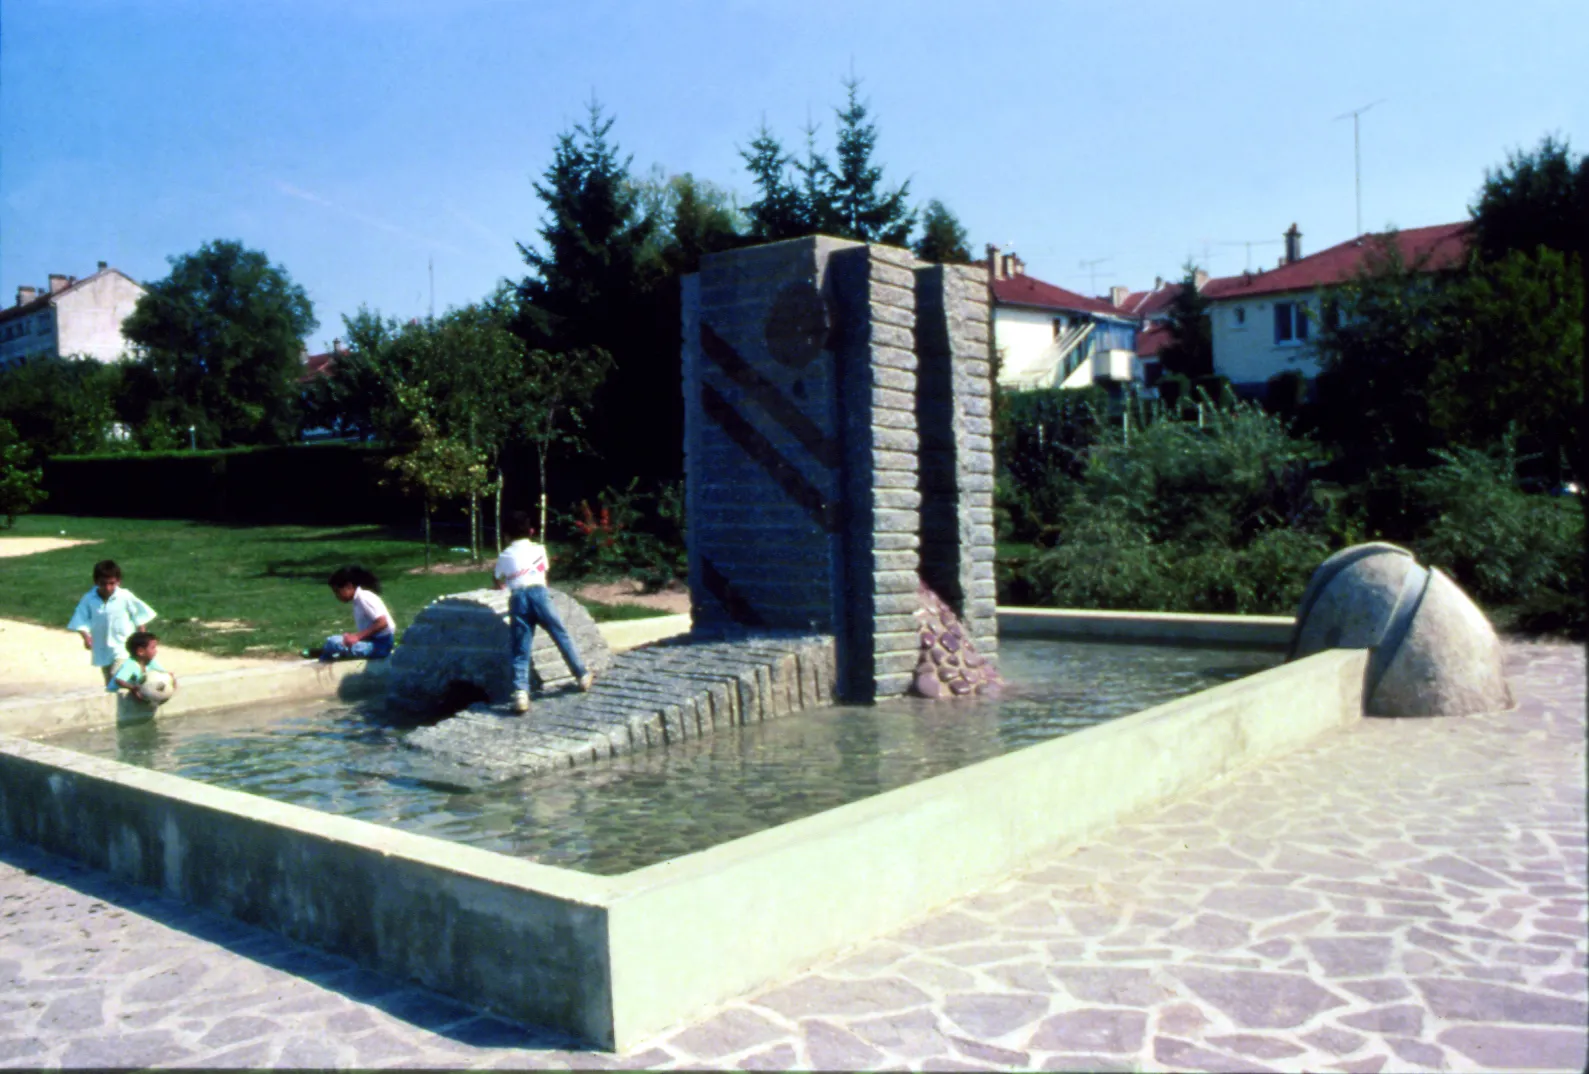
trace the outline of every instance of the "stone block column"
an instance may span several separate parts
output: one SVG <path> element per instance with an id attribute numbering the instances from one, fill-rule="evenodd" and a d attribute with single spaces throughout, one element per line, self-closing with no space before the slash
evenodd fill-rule
<path id="1" fill-rule="evenodd" d="M 989 318 L 985 280 L 971 267 L 922 265 L 905 249 L 812 237 L 708 256 L 699 274 L 685 281 L 683 318 L 690 585 L 696 630 L 790 629 L 835 635 L 838 689 L 847 700 L 866 701 L 903 694 L 912 684 L 922 642 L 917 619 L 922 581 L 947 600 L 983 656 L 997 647 L 993 581 L 991 378 L 987 349 Z"/>
<path id="2" fill-rule="evenodd" d="M 903 694 L 910 685 L 919 647 L 914 612 L 918 604 L 921 493 L 919 489 L 915 333 L 915 259 L 908 251 L 877 244 L 837 252 L 831 260 L 841 314 L 841 372 L 846 444 L 846 586 L 838 645 L 841 681 L 850 700 L 863 701 Z"/>
<path id="3" fill-rule="evenodd" d="M 915 269 L 916 347 L 920 364 L 916 412 L 921 443 L 921 487 L 922 494 L 921 579 L 949 605 L 967 627 L 978 650 L 992 662 L 996 661 L 997 635 L 994 566 L 995 541 L 993 520 L 992 375 L 988 346 L 990 319 L 985 269 L 971 266 L 923 265 Z"/>

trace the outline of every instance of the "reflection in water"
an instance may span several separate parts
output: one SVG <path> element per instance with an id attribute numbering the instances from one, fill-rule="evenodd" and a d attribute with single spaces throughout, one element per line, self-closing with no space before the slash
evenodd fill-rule
<path id="1" fill-rule="evenodd" d="M 911 700 L 819 710 L 549 775 L 474 790 L 431 778 L 401 744 L 405 729 L 383 725 L 377 715 L 344 705 L 263 707 L 63 735 L 51 741 L 58 745 L 296 804 L 588 872 L 615 874 L 695 851 L 1062 735 L 1279 664 L 1275 652 L 1013 640 L 1000 647 L 1008 687 L 1002 699 L 942 703 Z"/>

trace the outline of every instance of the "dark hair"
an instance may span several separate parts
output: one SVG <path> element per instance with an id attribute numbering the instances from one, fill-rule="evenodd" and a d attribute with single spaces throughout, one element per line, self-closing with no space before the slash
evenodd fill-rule
<path id="1" fill-rule="evenodd" d="M 528 512 L 520 510 L 515 510 L 508 515 L 506 529 L 510 536 L 517 538 L 527 538 L 535 535 L 536 530 L 534 517 Z"/>
<path id="2" fill-rule="evenodd" d="M 333 572 L 328 580 L 329 587 L 336 591 L 350 585 L 379 593 L 381 588 L 379 580 L 370 570 L 358 565 L 348 565 Z"/>
<path id="3" fill-rule="evenodd" d="M 106 559 L 96 563 L 93 569 L 93 578 L 96 583 L 111 579 L 121 580 L 122 576 L 122 570 L 114 560 Z"/>
<path id="4" fill-rule="evenodd" d="M 146 648 L 150 642 L 158 640 L 158 636 L 151 632 L 143 631 L 138 631 L 131 634 L 127 639 L 125 645 L 129 654 L 134 656 Z"/>

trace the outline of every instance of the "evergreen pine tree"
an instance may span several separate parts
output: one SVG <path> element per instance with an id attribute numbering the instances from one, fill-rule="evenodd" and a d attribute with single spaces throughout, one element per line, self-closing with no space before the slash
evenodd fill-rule
<path id="1" fill-rule="evenodd" d="M 605 484 L 624 485 L 631 479 L 674 481 L 681 471 L 682 410 L 676 293 L 655 253 L 653 235 L 660 223 L 644 211 L 639 187 L 611 135 L 614 120 L 593 101 L 587 121 L 559 135 L 550 165 L 535 188 L 545 207 L 538 248 L 520 243 L 521 252 L 532 273 L 518 285 L 520 304 L 512 327 L 530 349 L 565 355 L 598 349 L 611 357 L 613 370 L 598 392 L 587 433 L 592 450 L 564 467 L 561 489 L 554 482 L 553 501 L 568 499 L 576 488 L 586 495 Z"/>
<path id="2" fill-rule="evenodd" d="M 883 167 L 873 162 L 878 131 L 858 93 L 859 80 L 846 79 L 847 103 L 837 114 L 836 164 L 831 164 L 816 146 L 817 126 L 808 124 L 804 131 L 806 142 L 804 156 L 794 159 L 764 124 L 748 149 L 741 152 L 759 195 L 746 211 L 751 223 L 750 236 L 756 241 L 773 241 L 818 233 L 867 242 L 907 245 L 916 213 L 908 207 L 908 182 L 889 190 L 882 185 Z"/>
<path id="3" fill-rule="evenodd" d="M 914 211 L 908 208 L 908 181 L 891 190 L 882 187 L 883 167 L 873 162 L 877 139 L 876 125 L 868 121 L 868 110 L 859 97 L 860 80 L 852 77 L 844 81 L 847 97 L 846 107 L 836 111 L 839 123 L 836 146 L 836 163 L 830 185 L 830 196 L 837 232 L 844 237 L 901 246 L 907 244 L 914 222 Z"/>
<path id="4" fill-rule="evenodd" d="M 1188 262 L 1180 289 L 1169 308 L 1168 323 L 1172 341 L 1160 352 L 1161 367 L 1165 373 L 1174 373 L 1193 378 L 1213 375 L 1212 335 L 1207 301 L 1197 289 L 1195 267 Z"/>
<path id="5" fill-rule="evenodd" d="M 624 329 L 622 313 L 638 293 L 649 289 L 643 249 L 657 223 L 640 211 L 638 194 L 629 176 L 630 158 L 623 158 L 608 137 L 615 119 L 605 115 L 599 102 L 591 102 L 588 121 L 560 134 L 552 162 L 535 190 L 547 208 L 540 230 L 543 249 L 519 244 L 520 253 L 533 271 L 519 286 L 522 317 L 517 329 L 531 347 L 556 350 L 595 345 L 611 350 Z"/>
<path id="6" fill-rule="evenodd" d="M 750 225 L 750 237 L 757 242 L 771 242 L 807 234 L 807 215 L 802 204 L 801 191 L 790 182 L 789 172 L 791 160 L 779 141 L 764 124 L 746 150 L 740 151 L 760 195 L 747 209 Z"/>
<path id="7" fill-rule="evenodd" d="M 923 232 L 913 248 L 918 258 L 931 263 L 970 263 L 972 259 L 968 244 L 968 235 L 955 215 L 937 199 L 932 199 L 927 205 L 922 215 Z"/>

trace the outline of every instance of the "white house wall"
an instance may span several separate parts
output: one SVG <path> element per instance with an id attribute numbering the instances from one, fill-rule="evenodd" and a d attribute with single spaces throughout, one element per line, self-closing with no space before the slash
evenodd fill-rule
<path id="1" fill-rule="evenodd" d="M 84 281 L 56 300 L 56 323 L 58 327 L 58 353 L 67 356 L 88 356 L 107 362 L 121 359 L 127 346 L 121 331 L 122 322 L 132 313 L 143 290 L 136 284 L 113 270 Z"/>
<path id="2" fill-rule="evenodd" d="M 1070 322 L 1061 312 L 1002 306 L 995 308 L 993 319 L 995 346 L 1000 354 L 999 383 L 1005 384 L 1018 379 L 1041 358 L 1055 338 L 1054 322 L 1058 318 Z"/>
<path id="3" fill-rule="evenodd" d="M 1319 369 L 1311 341 L 1318 331 L 1320 303 L 1315 292 L 1258 296 L 1245 300 L 1228 299 L 1217 302 L 1210 310 L 1211 330 L 1215 372 L 1226 377 L 1235 384 L 1262 384 L 1278 373 L 1295 369 L 1310 379 L 1318 375 Z M 1275 344 L 1273 306 L 1277 302 L 1304 302 L 1308 308 L 1310 324 L 1310 341 L 1305 343 L 1290 342 Z M 1237 324 L 1237 309 L 1245 310 L 1245 323 Z"/>

